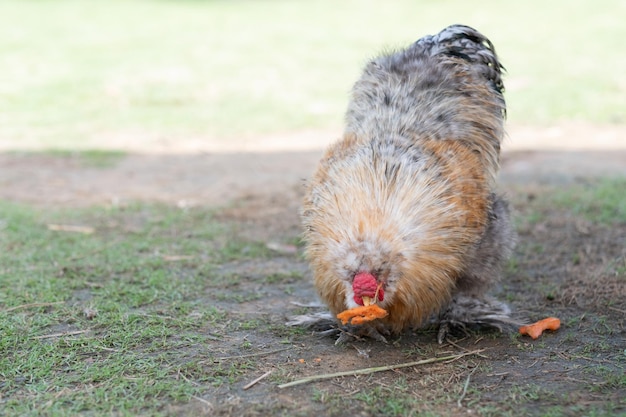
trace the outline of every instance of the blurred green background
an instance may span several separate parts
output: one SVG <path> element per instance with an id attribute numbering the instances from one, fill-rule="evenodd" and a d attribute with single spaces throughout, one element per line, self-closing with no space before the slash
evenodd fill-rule
<path id="1" fill-rule="evenodd" d="M 349 90 L 367 59 L 385 49 L 400 47 L 453 23 L 469 24 L 490 37 L 508 71 L 505 81 L 510 123 L 520 125 L 547 125 L 572 120 L 602 124 L 626 124 L 626 2 L 622 0 L 584 1 L 524 1 L 399 0 L 384 2 L 369 0 L 271 1 L 131 0 L 71 1 L 3 0 L 0 4 L 0 135 L 5 149 L 29 144 L 49 148 L 72 148 L 85 143 L 94 144 L 113 136 L 137 140 L 144 135 L 224 139 L 312 129 L 340 129 Z"/>

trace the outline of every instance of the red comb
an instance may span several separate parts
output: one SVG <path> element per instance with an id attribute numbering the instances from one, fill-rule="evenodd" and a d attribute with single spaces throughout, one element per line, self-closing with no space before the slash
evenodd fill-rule
<path id="1" fill-rule="evenodd" d="M 383 301 L 384 297 L 384 291 L 381 285 L 378 284 L 376 278 L 370 272 L 361 272 L 355 275 L 352 286 L 353 286 L 354 298 L 355 302 L 360 305 L 363 305 L 363 301 L 362 297 L 365 296 L 373 298 L 378 294 L 378 301 Z"/>

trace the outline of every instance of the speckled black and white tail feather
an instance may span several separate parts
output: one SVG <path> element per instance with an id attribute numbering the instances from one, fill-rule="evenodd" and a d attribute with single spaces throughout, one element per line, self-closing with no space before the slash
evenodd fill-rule
<path id="1" fill-rule="evenodd" d="M 426 36 L 420 39 L 407 49 L 406 54 L 409 62 L 412 54 L 418 55 L 423 54 L 431 56 L 436 56 L 440 55 L 459 58 L 476 65 L 480 68 L 485 78 L 493 83 L 493 88 L 501 94 L 505 91 L 501 75 L 504 68 L 499 60 L 492 42 L 482 34 L 476 30 L 468 26 L 455 24 L 444 29 L 436 35 Z"/>
<path id="2" fill-rule="evenodd" d="M 475 29 L 462 25 L 451 25 L 435 35 L 425 36 L 406 48 L 395 52 L 383 54 L 374 59 L 366 66 L 360 79 L 355 83 L 346 115 L 346 133 L 354 133 L 358 137 L 386 138 L 399 137 L 418 142 L 428 138 L 461 142 L 480 147 L 485 167 L 490 183 L 495 184 L 499 162 L 500 147 L 504 136 L 504 120 L 506 116 L 506 105 L 503 94 L 504 88 L 502 77 L 503 67 L 490 40 Z"/>

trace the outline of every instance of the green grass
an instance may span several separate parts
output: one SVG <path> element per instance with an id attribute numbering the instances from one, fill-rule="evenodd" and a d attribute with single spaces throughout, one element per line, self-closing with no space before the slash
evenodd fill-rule
<path id="1" fill-rule="evenodd" d="M 366 410 L 374 415 L 397 416 L 412 416 L 416 415 L 425 416 L 442 416 L 441 411 L 433 412 L 429 410 L 424 410 L 424 399 L 419 397 L 418 393 L 406 386 L 406 381 L 400 379 L 389 386 L 386 383 L 384 387 L 379 386 L 371 388 L 365 388 L 354 394 L 350 398 L 346 398 L 345 393 L 324 389 L 314 389 L 312 400 L 324 405 L 327 415 L 339 416 L 345 413 L 346 404 L 349 400 L 352 407 L 358 410 Z M 433 402 L 432 397 L 427 400 Z M 445 413 L 444 415 L 453 415 Z"/>
<path id="2" fill-rule="evenodd" d="M 232 321 L 225 312 L 203 300 L 204 278 L 222 256 L 220 243 L 214 239 L 217 234 L 224 234 L 224 227 L 211 220 L 210 213 L 158 207 L 137 206 L 112 210 L 98 209 L 43 212 L 3 203 L 0 207 L 0 278 L 3 290 L 0 294 L 0 399 L 0 415 L 74 415 L 84 412 L 123 415 L 159 415 L 167 405 L 187 400 L 201 388 L 180 376 L 210 355 L 211 342 L 228 327 L 251 326 Z M 226 367 L 202 368 L 201 380 L 213 385 L 226 383 L 249 363 L 231 363 Z M 89 235 L 48 230 L 47 223 L 91 225 L 97 231 Z M 194 260 L 168 262 L 164 255 L 193 255 Z M 59 336 L 68 332 L 78 332 L 73 335 Z"/>
<path id="3" fill-rule="evenodd" d="M 461 22 L 477 27 L 493 40 L 508 71 L 507 81 L 510 122 L 521 124 L 546 124 L 561 120 L 578 120 L 602 123 L 623 123 L 626 112 L 626 62 L 621 42 L 626 36 L 626 9 L 624 1 L 610 0 L 599 3 L 585 1 L 521 2 L 504 5 L 494 0 L 426 2 L 399 0 L 381 6 L 373 0 L 319 1 L 191 1 L 123 0 L 97 1 L 63 0 L 55 1 L 7 0 L 0 3 L 0 64 L 4 71 L 0 83 L 0 137 L 17 147 L 32 145 L 47 148 L 95 148 L 104 145 L 185 137 L 229 138 L 303 129 L 335 129 L 340 126 L 349 90 L 367 59 L 384 49 L 403 46 L 425 34 L 436 32 L 446 25 Z"/>
<path id="4" fill-rule="evenodd" d="M 118 162 L 123 159 L 126 153 L 118 150 L 102 150 L 98 149 L 80 150 L 73 150 L 58 148 L 51 148 L 53 149 L 24 152 L 25 151 L 14 151 L 10 153 L 16 156 L 28 155 L 30 156 L 38 154 L 62 159 L 70 160 L 78 164 L 83 167 L 96 168 L 106 168 L 114 166 Z"/>
<path id="5" fill-rule="evenodd" d="M 549 212 L 559 210 L 566 216 L 579 218 L 588 222 L 605 226 L 626 224 L 626 196 L 623 191 L 626 187 L 626 177 L 610 177 L 591 179 L 562 187 L 552 189 L 548 192 L 542 191 L 542 197 L 530 204 L 520 201 L 514 203 L 518 205 L 528 205 L 530 208 L 516 214 L 515 220 L 517 227 L 527 227 L 531 225 L 536 225 L 544 221 Z M 541 253 L 546 249 L 538 242 L 528 246 L 527 250 Z M 577 254 L 572 254 L 572 260 L 576 263 Z M 522 191 L 519 196 L 525 195 Z M 616 268 L 622 268 L 619 264 Z"/>
<path id="6" fill-rule="evenodd" d="M 268 305 L 302 280 L 297 256 L 272 255 L 260 242 L 243 240 L 235 232 L 242 224 L 219 223 L 211 211 L 199 208 L 185 209 L 156 205 L 135 204 L 129 207 L 43 210 L 2 202 L 0 206 L 0 399 L 0 415 L 179 415 L 193 412 L 200 399 L 209 397 L 222 412 L 228 409 L 224 395 L 242 395 L 241 386 L 271 369 L 275 371 L 264 387 L 242 399 L 242 406 L 270 415 L 310 415 L 311 408 L 299 412 L 299 406 L 313 406 L 329 415 L 340 415 L 346 411 L 367 410 L 378 415 L 453 415 L 470 368 L 462 362 L 447 364 L 447 368 L 383 374 L 363 380 L 348 378 L 329 384 L 314 385 L 284 394 L 298 402 L 280 406 L 270 401 L 256 404 L 255 397 L 277 398 L 275 384 L 322 371 L 312 366 L 310 356 L 338 355 L 352 346 L 341 348 L 310 335 L 310 330 L 283 326 L 284 315 L 271 309 L 245 310 L 241 304 L 267 297 Z M 588 361 L 606 357 L 606 363 L 585 374 L 597 382 L 589 390 L 605 399 L 624 389 L 623 366 L 625 356 L 611 344 L 618 333 L 607 317 L 582 312 L 565 322 L 564 328 L 575 332 L 566 351 Z M 497 371 L 486 368 L 475 374 L 463 404 L 483 415 L 515 415 L 515 409 L 534 405 L 550 407 L 550 415 L 568 415 L 576 400 L 552 395 L 544 382 L 515 386 L 497 391 L 507 400 L 484 400 L 478 376 Z M 526 360 L 557 348 L 547 339 L 532 343 L 515 336 L 509 341 L 499 335 L 497 339 Z M 435 344 L 401 344 L 386 346 L 387 352 L 398 351 L 402 358 L 436 355 L 441 348 Z M 48 224 L 89 226 L 95 230 L 90 234 L 49 230 Z M 288 347 L 283 357 L 250 356 Z M 616 399 L 597 408 L 599 413 L 623 405 Z M 595 338 L 579 343 L 581 327 Z M 611 191 L 595 195 L 597 201 L 610 200 Z M 283 266 L 270 272 L 262 267 L 278 263 Z M 554 288 L 538 286 L 546 294 Z M 608 181 L 618 190 L 622 183 Z M 482 341 L 490 341 L 489 334 L 480 336 Z M 308 364 L 296 361 L 306 356 Z M 354 367 L 370 365 L 366 360 Z"/>
<path id="7" fill-rule="evenodd" d="M 584 184 L 580 184 L 563 190 L 559 192 L 554 196 L 554 200 L 557 206 L 567 208 L 574 214 L 583 217 L 590 221 L 609 225 L 611 224 L 626 223 L 626 195 L 623 190 L 626 190 L 626 178 L 607 178 Z"/>

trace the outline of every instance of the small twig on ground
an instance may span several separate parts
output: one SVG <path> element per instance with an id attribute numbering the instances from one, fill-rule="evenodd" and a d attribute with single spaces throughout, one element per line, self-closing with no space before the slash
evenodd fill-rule
<path id="1" fill-rule="evenodd" d="M 203 403 L 209 407 L 211 409 L 213 409 L 213 407 L 212 403 L 202 398 L 192 395 L 191 397 Z"/>
<path id="2" fill-rule="evenodd" d="M 95 228 L 88 226 L 69 225 L 63 224 L 48 224 L 47 226 L 49 230 L 54 231 L 70 232 L 75 233 L 88 234 L 92 234 L 95 232 Z"/>
<path id="3" fill-rule="evenodd" d="M 488 349 L 489 348 L 485 348 L 477 350 L 473 351 L 464 353 L 466 354 L 461 354 L 457 356 L 455 356 L 444 362 L 447 364 L 447 363 L 451 363 L 456 361 L 467 355 L 473 355 L 478 356 L 484 359 L 488 359 L 489 358 L 485 355 L 481 355 L 480 353 Z"/>
<path id="4" fill-rule="evenodd" d="M 56 305 L 65 303 L 65 301 L 59 301 L 57 302 L 46 302 L 32 303 L 16 306 L 2 310 L 0 310 L 0 312 L 8 312 L 20 309 L 23 309 L 35 307 L 44 307 Z"/>
<path id="5" fill-rule="evenodd" d="M 468 349 L 463 347 L 454 342 L 449 338 L 446 338 L 446 342 L 459 349 L 466 352 L 470 350 Z M 484 355 L 478 354 L 476 355 L 482 358 L 488 358 Z"/>
<path id="6" fill-rule="evenodd" d="M 467 351 L 469 350 L 465 348 L 452 341 L 450 338 L 446 338 L 446 342 L 455 347 L 463 351 Z"/>
<path id="7" fill-rule="evenodd" d="M 271 370 L 269 371 L 257 378 L 252 381 L 243 387 L 243 390 L 246 390 L 250 388 L 259 382 L 263 379 L 269 376 L 273 371 Z"/>
<path id="8" fill-rule="evenodd" d="M 88 332 L 90 331 L 88 330 L 81 330 L 77 331 L 74 331 L 57 333 L 53 334 L 46 335 L 42 335 L 33 337 L 33 339 L 42 339 L 60 337 L 67 336 L 71 336 L 81 334 Z"/>
<path id="9" fill-rule="evenodd" d="M 608 306 L 609 309 L 625 314 L 626 314 L 626 310 L 619 309 L 611 306 Z"/>
<path id="10" fill-rule="evenodd" d="M 302 379 L 279 385 L 278 388 L 285 388 L 307 383 L 322 380 L 345 376 L 350 376 L 363 375 L 409 367 L 419 366 L 432 363 L 456 360 L 463 357 L 471 355 L 476 355 L 484 351 L 484 349 L 477 350 L 460 354 L 433 358 L 417 361 L 392 365 L 359 369 L 351 371 L 340 372 L 307 377 Z"/>
<path id="11" fill-rule="evenodd" d="M 467 392 L 469 385 L 471 377 L 473 374 L 478 368 L 479 367 L 475 367 L 470 373 L 467 378 L 465 382 L 463 390 L 461 394 L 461 395 L 457 401 L 458 408 L 462 408 L 462 401 L 464 398 Z"/>

